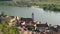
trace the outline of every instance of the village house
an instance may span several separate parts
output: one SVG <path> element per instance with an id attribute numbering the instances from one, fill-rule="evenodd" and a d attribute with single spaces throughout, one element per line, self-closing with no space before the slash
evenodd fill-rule
<path id="1" fill-rule="evenodd" d="M 31 32 L 34 34 L 40 34 L 40 31 L 37 29 L 36 29 Z"/>
<path id="2" fill-rule="evenodd" d="M 53 25 L 52 33 L 55 34 L 60 34 L 60 26 L 59 25 L 55 25 L 54 27 Z"/>
<path id="3" fill-rule="evenodd" d="M 21 21 L 25 21 L 27 23 L 25 24 L 32 22 L 34 20 L 31 18 L 21 18 Z"/>
<path id="4" fill-rule="evenodd" d="M 41 32 L 45 32 L 48 28 L 48 24 L 47 23 L 45 24 L 36 24 L 36 29 L 37 29 Z"/>
<path id="5" fill-rule="evenodd" d="M 10 20 L 9 21 L 9 25 L 11 26 L 16 25 L 16 22 L 19 21 L 19 17 L 15 16 L 9 16 Z"/>
<path id="6" fill-rule="evenodd" d="M 32 17 L 30 18 L 21 18 L 21 21 L 24 22 L 25 20 L 26 24 L 32 24 L 34 21 L 34 13 L 32 13 Z"/>
<path id="7" fill-rule="evenodd" d="M 58 34 L 60 34 L 60 26 L 58 25 L 57 24 Z"/>

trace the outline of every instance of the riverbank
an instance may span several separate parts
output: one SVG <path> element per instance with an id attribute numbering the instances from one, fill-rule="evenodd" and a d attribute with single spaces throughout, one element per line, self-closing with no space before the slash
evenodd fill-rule
<path id="1" fill-rule="evenodd" d="M 44 4 L 42 8 L 45 10 L 56 11 L 60 11 L 60 5 L 49 4 L 47 5 L 46 3 L 45 6 Z"/>
<path id="2" fill-rule="evenodd" d="M 5 2 L 0 2 L 0 6 L 11 6 L 24 7 L 33 7 L 31 6 L 35 7 L 42 8 L 45 10 L 56 11 L 60 11 L 60 3 L 59 5 L 60 2 L 16 2 L 16 3 L 12 1 L 3 1 Z"/>

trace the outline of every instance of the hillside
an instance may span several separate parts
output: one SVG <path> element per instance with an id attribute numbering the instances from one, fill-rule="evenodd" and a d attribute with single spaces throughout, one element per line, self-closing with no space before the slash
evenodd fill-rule
<path id="1" fill-rule="evenodd" d="M 34 5 L 39 6 L 39 8 L 42 8 L 50 10 L 55 10 L 53 11 L 57 10 L 55 11 L 59 10 L 60 12 L 60 0 L 0 0 L 0 7 L 1 5 L 4 6 L 16 6 L 21 7 L 25 6 L 26 7 L 30 7 Z"/>

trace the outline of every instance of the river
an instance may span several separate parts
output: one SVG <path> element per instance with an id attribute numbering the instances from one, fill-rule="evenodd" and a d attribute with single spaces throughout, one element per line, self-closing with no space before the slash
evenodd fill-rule
<path id="1" fill-rule="evenodd" d="M 47 22 L 49 24 L 56 25 L 60 25 L 60 12 L 47 11 L 44 11 L 44 10 L 40 8 L 36 8 L 24 7 L 17 7 L 5 6 L 0 6 L 0 12 L 3 11 L 8 14 L 14 16 L 24 17 L 27 18 L 31 18 L 33 16 L 30 14 L 34 13 L 34 20 L 37 21 L 41 21 L 42 23 L 46 23 Z"/>

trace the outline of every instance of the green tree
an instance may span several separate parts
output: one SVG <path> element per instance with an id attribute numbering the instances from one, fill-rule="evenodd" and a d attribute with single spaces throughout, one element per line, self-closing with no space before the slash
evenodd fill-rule
<path id="1" fill-rule="evenodd" d="M 12 26 L 10 27 L 5 21 L 1 21 L 3 22 L 0 24 L 0 29 L 2 33 L 3 34 L 20 34 L 18 29 L 17 26 Z"/>

